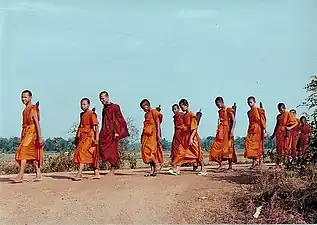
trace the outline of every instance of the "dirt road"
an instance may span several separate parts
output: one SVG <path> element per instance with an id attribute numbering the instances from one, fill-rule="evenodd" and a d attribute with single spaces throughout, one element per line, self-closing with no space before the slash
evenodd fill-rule
<path id="1" fill-rule="evenodd" d="M 70 181 L 71 173 L 63 173 L 45 174 L 43 182 L 31 183 L 32 175 L 26 175 L 24 184 L 12 184 L 8 183 L 9 176 L 0 176 L 1 186 L 0 194 L 1 204 L 0 208 L 1 224 L 80 224 L 139 223 L 224 223 L 228 220 L 222 216 L 229 210 L 230 198 L 250 182 L 250 176 L 253 172 L 247 170 L 248 165 L 238 165 L 234 173 L 217 173 L 210 171 L 208 177 L 200 177 L 189 171 L 184 172 L 181 176 L 175 177 L 167 174 L 166 170 L 162 171 L 156 178 L 143 177 L 149 171 L 145 169 L 118 171 L 118 175 L 114 177 L 106 176 L 99 180 L 91 180 L 85 179 L 80 182 Z"/>

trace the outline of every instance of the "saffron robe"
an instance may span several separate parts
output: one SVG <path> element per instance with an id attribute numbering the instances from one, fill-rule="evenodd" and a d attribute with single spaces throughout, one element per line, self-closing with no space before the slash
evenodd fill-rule
<path id="1" fill-rule="evenodd" d="M 162 123 L 163 117 L 161 113 L 155 109 L 151 109 L 149 112 L 145 113 L 145 115 L 143 125 L 143 129 L 141 137 L 141 150 L 142 158 L 144 163 L 148 164 L 152 162 L 156 162 L 160 164 L 163 164 L 163 156 L 162 145 L 158 140 L 157 134 L 158 130 L 157 125 Z"/>
<path id="2" fill-rule="evenodd" d="M 232 123 L 231 118 L 234 118 L 235 112 L 233 108 L 229 107 L 225 108 L 218 111 L 219 117 L 219 121 L 217 129 L 217 133 L 215 138 L 210 148 L 209 161 L 222 161 L 227 160 L 232 158 L 233 162 L 237 162 L 237 159 L 234 147 L 234 138 L 230 136 L 230 128 Z"/>
<path id="3" fill-rule="evenodd" d="M 175 155 L 173 161 L 173 165 L 179 165 L 179 166 L 186 163 L 191 163 L 195 162 L 199 163 L 203 163 L 203 151 L 201 143 L 201 140 L 198 133 L 198 127 L 197 120 L 195 114 L 191 112 L 188 112 L 184 114 L 183 119 L 184 125 L 179 128 L 182 130 L 180 141 L 180 145 L 179 143 L 177 150 L 175 151 Z M 193 144 L 189 146 L 190 138 L 192 132 L 196 132 L 196 133 L 193 139 Z"/>
<path id="4" fill-rule="evenodd" d="M 96 113 L 90 110 L 88 110 L 80 114 L 81 115 L 80 124 L 78 129 L 76 139 L 77 137 L 79 141 L 74 151 L 73 163 L 78 164 L 91 164 L 95 170 L 99 167 L 99 153 L 97 147 L 98 143 L 96 141 L 94 126 L 95 128 L 98 124 L 98 121 Z"/>
<path id="5" fill-rule="evenodd" d="M 23 120 L 22 124 L 21 141 L 19 146 L 17 149 L 15 156 L 15 160 L 20 164 L 22 160 L 26 160 L 28 164 L 32 164 L 35 159 L 38 162 L 39 166 L 44 163 L 43 162 L 43 148 L 44 147 L 39 144 L 37 128 L 33 118 L 37 116 L 38 120 L 40 120 L 40 114 L 39 110 L 37 106 L 32 104 L 28 104 L 30 105 L 26 106 L 22 114 Z"/>
<path id="6" fill-rule="evenodd" d="M 264 153 L 264 134 L 263 132 L 266 128 L 266 117 L 264 109 L 256 107 L 248 111 L 249 127 L 248 126 L 247 136 L 245 140 L 245 149 L 244 156 L 245 158 L 254 159 L 259 159 Z"/>

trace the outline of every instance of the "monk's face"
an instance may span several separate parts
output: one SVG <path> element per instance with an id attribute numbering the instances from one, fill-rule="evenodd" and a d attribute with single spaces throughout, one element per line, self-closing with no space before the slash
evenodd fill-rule
<path id="1" fill-rule="evenodd" d="M 248 104 L 251 108 L 255 107 L 255 101 L 253 99 L 249 99 L 247 103 L 248 103 Z"/>
<path id="2" fill-rule="evenodd" d="M 296 116 L 296 112 L 294 111 L 289 111 L 295 116 Z"/>
<path id="3" fill-rule="evenodd" d="M 278 109 L 280 113 L 284 113 L 286 110 L 285 106 L 282 106 Z"/>
<path id="4" fill-rule="evenodd" d="M 184 104 L 180 104 L 180 107 L 183 112 L 186 112 L 188 110 L 188 106 Z"/>
<path id="5" fill-rule="evenodd" d="M 144 112 L 148 112 L 150 109 L 150 105 L 146 102 L 142 104 L 141 107 L 142 108 Z"/>
<path id="6" fill-rule="evenodd" d="M 100 98 L 100 102 L 104 105 L 108 104 L 109 102 L 109 98 L 106 94 L 102 94 L 98 97 Z"/>
<path id="7" fill-rule="evenodd" d="M 27 93 L 22 93 L 21 95 L 21 99 L 22 103 L 26 105 L 31 102 L 32 97 Z"/>
<path id="8" fill-rule="evenodd" d="M 173 106 L 172 110 L 175 115 L 177 112 L 179 112 L 179 107 L 175 106 Z"/>
<path id="9" fill-rule="evenodd" d="M 85 100 L 81 101 L 80 105 L 81 103 L 81 108 L 84 112 L 85 111 L 89 108 L 90 104 Z"/>
<path id="10" fill-rule="evenodd" d="M 224 108 L 224 102 L 219 100 L 219 101 L 216 102 L 216 106 L 220 109 Z"/>
<path id="11" fill-rule="evenodd" d="M 300 120 L 301 123 L 304 124 L 305 124 L 307 120 L 306 119 L 305 117 L 302 117 Z"/>

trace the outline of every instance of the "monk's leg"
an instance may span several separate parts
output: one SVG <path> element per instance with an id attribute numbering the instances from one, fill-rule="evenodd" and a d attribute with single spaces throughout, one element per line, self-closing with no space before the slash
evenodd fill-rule
<path id="1" fill-rule="evenodd" d="M 33 165 L 36 175 L 36 176 L 33 181 L 40 181 L 42 180 L 42 176 L 41 171 L 39 166 L 39 162 L 36 160 L 33 161 Z"/>
<path id="2" fill-rule="evenodd" d="M 232 158 L 229 158 L 228 161 L 229 165 L 228 170 L 230 171 L 234 170 L 232 168 L 232 160 L 233 162 Z"/>
<path id="3" fill-rule="evenodd" d="M 19 172 L 16 178 L 12 180 L 14 183 L 19 183 L 23 182 L 24 171 L 26 166 L 26 160 L 21 160 L 19 168 Z"/>
<path id="4" fill-rule="evenodd" d="M 250 169 L 254 169 L 254 168 L 256 165 L 256 159 L 252 159 L 252 165 L 248 168 Z"/>
<path id="5" fill-rule="evenodd" d="M 115 165 L 111 165 L 111 169 L 110 170 L 109 175 L 115 175 L 116 170 L 116 166 Z"/>
<path id="6" fill-rule="evenodd" d="M 94 168 L 94 176 L 90 178 L 93 179 L 100 179 L 100 175 L 99 170 L 98 168 Z"/>
<path id="7" fill-rule="evenodd" d="M 218 163 L 219 167 L 218 165 L 217 170 L 221 170 L 223 167 L 222 161 L 218 159 L 216 159 L 214 160 Z"/>
<path id="8" fill-rule="evenodd" d="M 194 163 L 193 167 L 193 171 L 197 171 L 198 167 L 198 163 Z"/>
<path id="9" fill-rule="evenodd" d="M 73 178 L 74 181 L 80 181 L 82 178 L 82 173 L 84 168 L 84 164 L 82 163 L 79 164 L 79 168 L 78 172 Z"/>

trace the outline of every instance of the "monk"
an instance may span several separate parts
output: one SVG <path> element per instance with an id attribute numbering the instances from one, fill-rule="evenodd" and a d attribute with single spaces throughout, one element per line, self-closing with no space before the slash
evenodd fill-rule
<path id="1" fill-rule="evenodd" d="M 250 109 L 247 114 L 249 121 L 249 125 L 247 133 L 247 136 L 245 140 L 245 148 L 244 157 L 253 160 L 252 164 L 250 168 L 251 169 L 255 168 L 257 166 L 261 167 L 262 162 L 262 157 L 264 153 L 264 139 L 266 132 L 266 117 L 264 109 L 261 108 L 256 106 L 256 102 L 255 97 L 251 96 L 247 99 L 248 106 L 249 104 Z"/>
<path id="2" fill-rule="evenodd" d="M 218 112 L 219 116 L 217 132 L 216 136 L 211 146 L 209 158 L 209 162 L 216 161 L 219 165 L 218 170 L 222 169 L 223 165 L 222 166 L 222 161 L 228 160 L 229 164 L 228 171 L 232 171 L 232 163 L 237 161 L 234 146 L 234 133 L 236 121 L 235 118 L 235 112 L 233 108 L 225 106 L 224 101 L 222 97 L 218 97 L 215 99 L 215 103 L 219 110 Z"/>
<path id="3" fill-rule="evenodd" d="M 144 176 L 151 177 L 155 177 L 158 171 L 163 163 L 162 138 L 161 133 L 161 124 L 163 119 L 163 115 L 156 109 L 152 109 L 149 100 L 144 99 L 140 102 L 140 106 L 145 113 L 145 116 L 143 124 L 143 129 L 141 137 L 141 150 L 143 162 L 150 165 L 151 169 L 150 173 Z"/>
<path id="4" fill-rule="evenodd" d="M 173 162 L 174 157 L 178 149 L 181 144 L 183 132 L 182 131 L 184 120 L 184 113 L 180 111 L 179 105 L 178 104 L 174 104 L 172 107 L 172 110 L 174 114 L 173 119 L 174 117 L 174 133 L 172 142 L 171 153 L 171 161 Z"/>
<path id="5" fill-rule="evenodd" d="M 179 127 L 180 131 L 179 132 L 179 145 L 174 147 L 176 148 L 172 164 L 173 164 L 173 169 L 168 171 L 171 175 L 180 175 L 180 168 L 182 164 L 195 162 L 201 167 L 201 171 L 196 175 L 202 176 L 206 176 L 207 172 L 204 165 L 203 158 L 203 151 L 200 138 L 198 132 L 198 127 L 196 117 L 194 113 L 189 110 L 189 102 L 185 99 L 181 99 L 179 103 L 180 107 L 184 113 L 183 118 L 183 125 Z"/>
<path id="6" fill-rule="evenodd" d="M 290 112 L 290 116 L 292 116 L 297 120 L 297 124 L 294 128 L 290 130 L 291 140 L 292 140 L 291 147 L 291 157 L 294 159 L 296 159 L 297 155 L 297 144 L 299 140 L 299 135 L 300 129 L 299 131 L 300 120 L 296 118 L 297 113 L 295 109 L 292 109 L 288 112 Z"/>
<path id="7" fill-rule="evenodd" d="M 41 181 L 42 177 L 41 173 L 40 166 L 43 162 L 43 152 L 44 140 L 42 136 L 40 124 L 40 114 L 38 104 L 32 104 L 32 92 L 29 90 L 24 90 L 21 95 L 22 103 L 26 106 L 22 113 L 23 121 L 22 126 L 21 141 L 19 146 L 16 152 L 15 158 L 19 165 L 19 171 L 17 177 L 12 180 L 13 183 L 22 183 L 23 181 L 24 171 L 27 164 L 32 164 L 36 173 L 36 178 L 32 181 Z"/>
<path id="8" fill-rule="evenodd" d="M 119 160 L 119 141 L 129 136 L 128 128 L 126 121 L 121 113 L 120 106 L 111 102 L 110 101 L 108 92 L 102 91 L 99 95 L 100 101 L 103 105 L 102 116 L 102 125 L 101 130 L 99 136 L 99 151 L 100 157 L 103 162 L 107 162 L 111 164 L 111 169 L 109 175 L 115 175 L 115 171 L 119 168 L 120 161 Z"/>
<path id="9" fill-rule="evenodd" d="M 309 125 L 305 116 L 302 116 L 300 119 L 300 123 L 299 127 L 300 131 L 299 140 L 299 156 L 302 156 L 308 150 L 309 146 L 309 139 L 311 138 L 312 130 L 310 123 Z"/>
<path id="10" fill-rule="evenodd" d="M 80 102 L 81 108 L 83 112 L 80 115 L 80 122 L 75 139 L 76 149 L 75 147 L 73 161 L 75 164 L 79 164 L 79 169 L 77 175 L 72 179 L 75 181 L 80 181 L 82 178 L 82 174 L 85 164 L 92 165 L 94 171 L 94 175 L 91 179 L 100 179 L 99 168 L 98 170 L 99 164 L 99 153 L 97 148 L 99 140 L 98 134 L 99 130 L 97 116 L 95 112 L 89 109 L 90 105 L 90 100 L 87 98 L 83 98 Z"/>
<path id="11" fill-rule="evenodd" d="M 277 165 L 282 166 L 283 166 L 288 158 L 289 160 L 292 141 L 292 137 L 290 134 L 290 130 L 292 130 L 296 125 L 297 127 L 297 122 L 296 118 L 286 111 L 286 107 L 284 103 L 279 103 L 277 107 L 278 108 L 279 114 L 276 119 L 276 124 L 273 133 L 270 138 L 272 140 L 275 136 L 276 138 L 276 147 L 278 155 Z"/>

